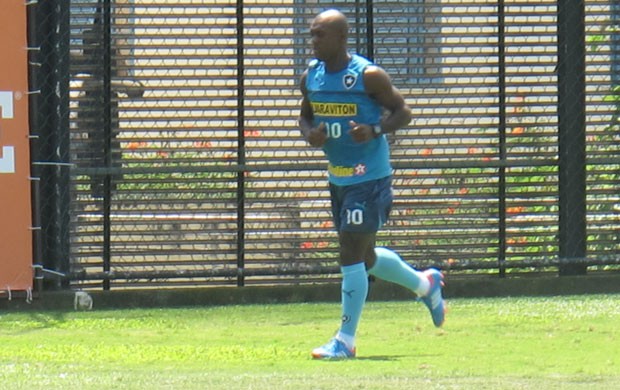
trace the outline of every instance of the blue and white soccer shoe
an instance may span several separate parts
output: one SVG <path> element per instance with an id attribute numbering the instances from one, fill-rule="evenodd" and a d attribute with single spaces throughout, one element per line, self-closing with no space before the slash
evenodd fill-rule
<path id="1" fill-rule="evenodd" d="M 355 348 L 351 350 L 341 341 L 336 338 L 332 338 L 328 343 L 320 347 L 316 348 L 312 351 L 312 357 L 315 359 L 345 359 L 354 358 L 356 353 Z"/>
<path id="2" fill-rule="evenodd" d="M 428 294 L 420 299 L 427 307 L 431 314 L 433 322 L 436 327 L 440 327 L 443 325 L 445 318 L 446 306 L 442 295 L 443 279 L 443 274 L 437 269 L 432 268 L 422 272 L 426 275 L 430 282 L 430 288 Z"/>

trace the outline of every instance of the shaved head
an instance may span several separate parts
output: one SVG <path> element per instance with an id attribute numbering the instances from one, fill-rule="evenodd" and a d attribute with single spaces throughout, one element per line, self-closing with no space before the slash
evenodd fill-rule
<path id="1" fill-rule="evenodd" d="M 338 10 L 330 9 L 319 13 L 313 20 L 310 27 L 310 31 L 312 39 L 312 47 L 316 58 L 325 62 L 330 70 L 343 68 L 348 64 L 349 58 L 347 47 L 347 41 L 349 25 L 346 16 Z"/>
<path id="2" fill-rule="evenodd" d="M 329 9 L 318 14 L 314 19 L 313 24 L 321 24 L 328 28 L 336 33 L 340 33 L 343 37 L 347 38 L 349 27 L 348 22 L 346 16 L 341 12 L 335 9 Z"/>

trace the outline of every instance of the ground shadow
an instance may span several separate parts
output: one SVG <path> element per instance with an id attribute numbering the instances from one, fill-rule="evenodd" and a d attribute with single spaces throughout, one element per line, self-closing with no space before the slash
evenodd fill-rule
<path id="1" fill-rule="evenodd" d="M 400 360 L 405 357 L 407 356 L 403 355 L 376 355 L 372 356 L 364 356 L 356 357 L 355 360 L 377 361 L 395 361 Z"/>

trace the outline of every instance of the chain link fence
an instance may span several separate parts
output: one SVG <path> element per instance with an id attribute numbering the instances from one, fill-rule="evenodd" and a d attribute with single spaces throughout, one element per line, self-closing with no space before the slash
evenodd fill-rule
<path id="1" fill-rule="evenodd" d="M 30 6 L 31 41 L 35 47 L 32 81 L 41 92 L 33 102 L 33 170 L 40 180 L 35 214 L 43 226 L 37 243 L 38 263 L 65 276 L 61 284 L 88 288 L 167 287 L 321 282 L 338 278 L 337 239 L 331 222 L 324 157 L 307 146 L 297 129 L 299 78 L 310 58 L 308 25 L 313 17 L 324 8 L 338 7 L 350 17 L 350 47 L 386 68 L 414 111 L 414 122 L 391 137 L 395 200 L 390 222 L 379 234 L 379 244 L 392 247 L 416 267 L 438 266 L 451 272 L 508 273 L 555 270 L 563 274 L 585 273 L 587 269 L 617 269 L 620 262 L 620 86 L 618 78 L 620 45 L 619 8 L 614 1 L 437 1 L 346 1 L 72 0 L 68 2 L 51 0 Z"/>

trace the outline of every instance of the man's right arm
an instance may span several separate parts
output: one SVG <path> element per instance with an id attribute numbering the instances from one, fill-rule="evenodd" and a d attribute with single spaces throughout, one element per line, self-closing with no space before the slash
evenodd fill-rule
<path id="1" fill-rule="evenodd" d="M 313 127 L 313 123 L 314 115 L 309 101 L 307 97 L 307 91 L 305 83 L 307 75 L 306 71 L 301 77 L 300 84 L 300 88 L 302 95 L 301 107 L 300 109 L 299 124 L 300 130 L 305 140 L 313 147 L 322 147 L 326 141 L 327 137 L 324 123 L 321 123 L 317 128 Z"/>

